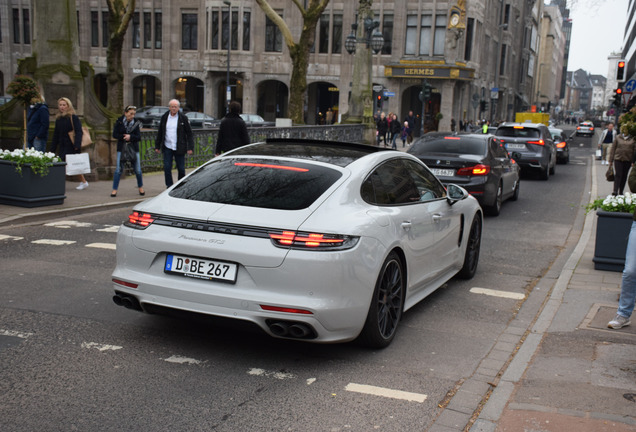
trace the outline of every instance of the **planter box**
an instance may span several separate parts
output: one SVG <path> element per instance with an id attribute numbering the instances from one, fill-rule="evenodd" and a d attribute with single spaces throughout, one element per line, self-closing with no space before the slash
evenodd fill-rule
<path id="1" fill-rule="evenodd" d="M 0 160 L 0 204 L 4 204 L 30 208 L 51 205 L 56 205 L 63 204 L 65 197 L 65 162 L 54 163 L 50 168 L 49 173 L 44 177 L 33 173 L 28 163 L 23 165 L 21 174 L 16 171 L 14 163 L 10 161 Z"/>
<path id="2" fill-rule="evenodd" d="M 624 267 L 627 244 L 628 239 L 633 220 L 633 214 L 629 213 L 613 212 L 608 212 L 597 209 L 597 220 L 595 249 L 593 261 L 595 270 L 602 270 L 622 272 Z"/>

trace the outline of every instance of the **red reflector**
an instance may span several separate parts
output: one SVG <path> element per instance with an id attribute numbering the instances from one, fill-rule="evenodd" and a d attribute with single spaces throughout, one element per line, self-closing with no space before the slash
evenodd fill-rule
<path id="1" fill-rule="evenodd" d="M 124 286 L 130 288 L 136 289 L 138 288 L 138 284 L 124 281 L 117 279 L 112 279 L 112 282 L 116 283 L 116 284 Z"/>
<path id="2" fill-rule="evenodd" d="M 593 131 L 594 129 L 594 127 L 590 127 L 590 131 Z"/>
<path id="3" fill-rule="evenodd" d="M 266 305 L 258 305 L 264 310 L 278 312 L 290 313 L 305 314 L 313 314 L 312 312 L 307 310 L 283 307 Z"/>
<path id="4" fill-rule="evenodd" d="M 444 139 L 453 140 L 459 140 L 462 138 L 458 137 L 451 137 L 448 136 L 444 137 Z"/>
<path id="5" fill-rule="evenodd" d="M 473 175 L 476 176 L 480 176 L 487 175 L 490 171 L 490 166 L 482 164 L 478 164 L 470 167 L 465 167 L 458 169 L 456 175 L 459 176 L 469 176 Z"/>
<path id="6" fill-rule="evenodd" d="M 154 222 L 154 218 L 149 214 L 145 213 L 142 214 L 136 211 L 129 215 L 129 223 L 143 227 L 147 227 L 148 226 Z"/>
<path id="7" fill-rule="evenodd" d="M 234 165 L 237 166 L 244 166 L 255 167 L 266 168 L 286 170 L 301 172 L 308 172 L 309 170 L 304 168 L 285 166 L 271 164 L 253 163 L 236 162 Z"/>

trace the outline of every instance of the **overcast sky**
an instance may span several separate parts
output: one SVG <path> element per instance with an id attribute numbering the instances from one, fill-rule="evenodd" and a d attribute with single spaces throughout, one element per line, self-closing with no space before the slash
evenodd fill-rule
<path id="1" fill-rule="evenodd" d="M 607 58 L 611 52 L 622 52 L 623 36 L 625 30 L 628 0 L 577 0 L 568 2 L 573 25 L 570 46 L 570 53 L 568 63 L 568 71 L 574 71 L 580 69 L 585 70 L 592 74 L 607 76 L 609 64 Z"/>

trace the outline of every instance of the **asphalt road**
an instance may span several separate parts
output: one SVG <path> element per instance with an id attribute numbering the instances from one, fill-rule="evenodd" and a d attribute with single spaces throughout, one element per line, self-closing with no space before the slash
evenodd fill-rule
<path id="1" fill-rule="evenodd" d="M 520 295 L 539 287 L 536 282 L 558 263 L 559 252 L 570 247 L 580 231 L 580 209 L 584 196 L 586 165 L 592 152 L 591 138 L 573 138 L 570 164 L 556 166 L 556 174 L 547 181 L 524 175 L 519 201 L 504 203 L 500 217 L 486 217 L 479 270 L 471 281 L 454 280 L 406 313 L 394 343 L 387 349 L 374 351 L 350 344 L 319 345 L 274 339 L 249 326 L 240 323 L 193 316 L 166 317 L 135 312 L 113 305 L 110 275 L 114 266 L 116 229 L 129 211 L 119 210 L 30 225 L 0 229 L 0 270 L 4 276 L 0 291 L 0 425 L 2 431 L 48 430 L 231 431 L 369 431 L 426 430 L 435 420 L 460 383 L 472 374 L 521 305 L 521 300 L 483 294 L 475 287 Z"/>

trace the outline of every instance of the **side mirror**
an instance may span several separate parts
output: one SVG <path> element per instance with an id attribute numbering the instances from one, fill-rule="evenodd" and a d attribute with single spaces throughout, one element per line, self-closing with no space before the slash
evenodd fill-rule
<path id="1" fill-rule="evenodd" d="M 447 192 L 447 199 L 450 205 L 452 205 L 459 201 L 467 198 L 469 194 L 466 190 L 454 184 L 448 184 L 446 188 Z"/>

